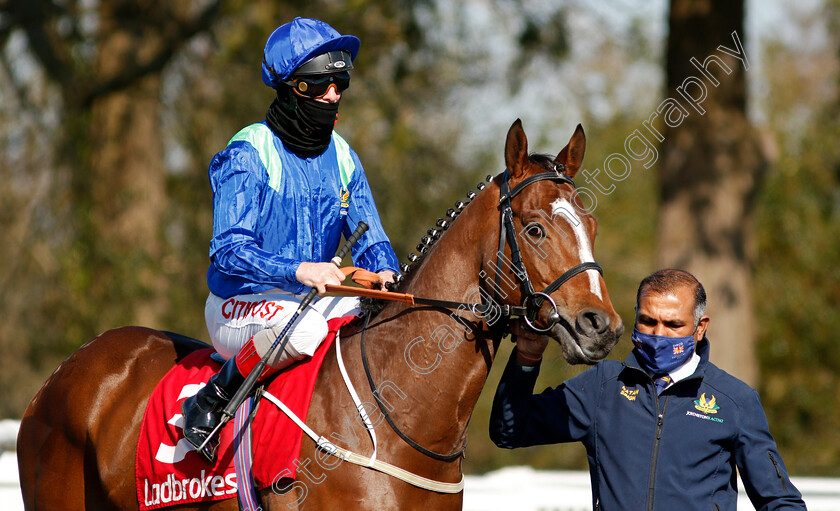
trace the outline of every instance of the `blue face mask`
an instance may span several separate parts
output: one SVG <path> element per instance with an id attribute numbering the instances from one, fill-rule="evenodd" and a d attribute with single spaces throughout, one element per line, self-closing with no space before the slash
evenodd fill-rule
<path id="1" fill-rule="evenodd" d="M 643 366 L 655 374 L 667 374 L 687 361 L 692 355 L 695 347 L 693 334 L 685 337 L 671 337 L 640 333 L 635 327 L 631 338 L 636 348 L 637 356 Z"/>

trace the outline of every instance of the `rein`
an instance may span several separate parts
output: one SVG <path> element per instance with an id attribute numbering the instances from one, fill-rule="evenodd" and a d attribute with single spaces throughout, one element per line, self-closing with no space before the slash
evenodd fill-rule
<path id="1" fill-rule="evenodd" d="M 341 285 L 325 284 L 326 292 L 328 292 L 400 302 L 407 303 L 413 305 L 425 305 L 448 309 L 465 309 L 471 311 L 477 316 L 484 315 L 492 306 L 481 304 L 417 297 L 411 294 L 377 290 Z M 519 316 L 525 314 L 525 308 L 506 304 L 499 307 L 503 316 Z"/>
<path id="2" fill-rule="evenodd" d="M 513 270 L 525 291 L 521 306 L 502 305 L 502 316 L 521 316 L 532 330 L 542 333 L 549 331 L 561 320 L 555 303 L 550 295 L 571 278 L 588 270 L 595 270 L 602 274 L 602 267 L 594 262 L 585 262 L 578 264 L 567 270 L 540 292 L 535 291 L 523 262 L 515 230 L 511 200 L 528 186 L 536 182 L 546 180 L 574 186 L 573 180 L 561 172 L 566 169 L 561 165 L 555 165 L 555 170 L 541 173 L 526 178 L 511 190 L 509 186 L 509 172 L 507 168 L 502 175 L 501 192 L 499 201 L 500 217 L 500 238 L 496 264 L 496 274 L 494 284 L 494 299 L 501 304 L 501 277 L 502 260 L 506 244 L 510 246 Z M 427 449 L 411 438 L 398 427 L 388 412 L 388 406 L 379 395 L 377 386 L 373 379 L 366 354 L 365 335 L 371 314 L 366 314 L 360 338 L 361 357 L 370 388 L 376 402 L 389 425 L 400 438 L 417 451 L 438 461 L 450 462 L 464 455 L 467 443 L 466 437 L 460 449 L 448 454 L 441 454 Z M 410 303 L 456 309 L 466 307 L 474 313 L 487 311 L 491 306 L 482 304 L 469 304 L 461 302 L 419 298 L 409 294 L 363 290 L 341 286 L 327 286 L 328 290 L 340 292 L 355 290 L 356 294 Z M 555 310 L 550 315 L 551 323 L 547 328 L 538 328 L 535 323 L 537 315 L 544 301 L 548 301 Z"/>

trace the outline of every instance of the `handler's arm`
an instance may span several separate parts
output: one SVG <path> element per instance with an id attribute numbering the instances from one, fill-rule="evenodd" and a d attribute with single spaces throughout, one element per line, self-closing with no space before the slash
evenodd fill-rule
<path id="1" fill-rule="evenodd" d="M 792 484 L 775 442 L 769 430 L 769 426 L 757 392 L 752 390 L 749 396 L 744 400 L 741 412 L 739 434 L 735 443 L 735 460 L 747 493 L 755 508 L 760 511 L 791 510 L 805 510 L 806 506 L 797 488 Z"/>
<path id="2" fill-rule="evenodd" d="M 519 365 L 516 360 L 517 350 L 513 350 L 496 392 L 490 419 L 490 438 L 498 447 L 512 448 L 583 440 L 588 433 L 593 422 L 594 404 L 596 393 L 600 387 L 597 383 L 599 367 L 592 368 L 554 388 L 550 388 L 535 396 L 533 391 L 539 371 L 540 363 L 528 368 Z"/>

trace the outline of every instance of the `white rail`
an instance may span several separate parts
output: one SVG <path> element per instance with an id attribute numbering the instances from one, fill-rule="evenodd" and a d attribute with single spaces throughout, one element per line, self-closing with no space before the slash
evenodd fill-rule
<path id="1" fill-rule="evenodd" d="M 479 476 L 465 476 L 464 511 L 497 511 L 514 509 L 524 511 L 592 511 L 589 472 L 565 471 L 536 471 L 528 467 L 507 467 L 502 469 Z M 802 493 L 809 511 L 840 511 L 840 478 L 822 478 L 792 477 L 792 481 Z M 754 509 L 743 490 L 739 480 L 738 510 Z"/>
<path id="2" fill-rule="evenodd" d="M 464 511 L 498 511 L 514 509 L 521 511 L 588 511 L 592 510 L 589 477 L 588 472 L 572 471 L 537 471 L 527 467 L 508 467 L 483 475 L 469 475 L 465 476 Z M 24 511 L 20 492 L 16 454 L 13 450 L 19 425 L 18 421 L 2 420 L 0 424 L 0 508 L 4 511 Z M 809 511 L 840 511 L 840 478 L 826 478 L 792 477 L 792 481 L 802 493 Z M 744 492 L 739 494 L 738 509 L 743 510 L 753 509 Z"/>

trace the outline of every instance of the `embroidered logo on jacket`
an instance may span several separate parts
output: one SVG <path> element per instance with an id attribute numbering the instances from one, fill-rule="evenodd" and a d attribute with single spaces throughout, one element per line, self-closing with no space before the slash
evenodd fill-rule
<path id="1" fill-rule="evenodd" d="M 346 188 L 342 186 L 339 193 L 341 202 L 340 205 L 340 215 L 345 215 L 346 217 L 348 211 L 350 198 L 350 193 Z"/>
<path id="2" fill-rule="evenodd" d="M 632 390 L 627 388 L 623 384 L 620 394 L 626 398 L 630 401 L 634 401 L 639 393 L 639 389 L 636 389 Z"/>
<path id="3" fill-rule="evenodd" d="M 714 395 L 712 395 L 711 399 L 707 401 L 704 392 L 698 400 L 694 400 L 695 408 L 698 410 L 706 414 L 716 414 L 720 407 L 716 404 L 716 400 Z"/>

